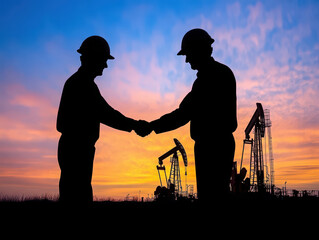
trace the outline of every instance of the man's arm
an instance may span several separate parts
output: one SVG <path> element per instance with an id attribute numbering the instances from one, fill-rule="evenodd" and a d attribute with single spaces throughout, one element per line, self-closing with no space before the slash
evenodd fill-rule
<path id="1" fill-rule="evenodd" d="M 152 131 L 148 122 L 141 120 L 138 121 L 127 117 L 118 111 L 112 108 L 105 100 L 101 95 L 100 98 L 100 102 L 101 106 L 100 113 L 100 122 L 113 128 L 124 131 L 131 132 L 133 129 L 139 136 L 144 137 L 150 134 Z"/>
<path id="2" fill-rule="evenodd" d="M 138 121 L 135 120 L 127 117 L 118 111 L 114 109 L 106 102 L 104 98 L 100 95 L 99 98 L 99 114 L 100 122 L 106 125 L 119 130 L 130 132 L 136 128 Z"/>
<path id="3" fill-rule="evenodd" d="M 192 93 L 190 92 L 183 100 L 178 108 L 172 112 L 162 116 L 162 117 L 158 119 L 151 122 L 151 127 L 157 134 L 160 133 L 169 131 L 174 130 L 186 124 L 190 121 L 191 117 L 192 105 L 191 107 L 192 101 Z"/>

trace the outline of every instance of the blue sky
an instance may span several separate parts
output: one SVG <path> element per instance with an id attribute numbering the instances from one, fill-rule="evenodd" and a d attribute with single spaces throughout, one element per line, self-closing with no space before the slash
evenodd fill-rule
<path id="1" fill-rule="evenodd" d="M 309 47 L 318 42 L 317 20 L 318 16 L 318 3 L 314 1 L 262 1 L 262 15 L 256 16 L 255 25 L 248 18 L 251 8 L 259 1 L 163 1 L 11 1 L 7 3 L 2 3 L 0 20 L 2 29 L 0 39 L 2 70 L 12 67 L 36 78 L 42 78 L 45 73 L 41 73 L 41 70 L 48 72 L 49 68 L 55 67 L 55 71 L 66 71 L 66 61 L 72 61 L 72 65 L 77 60 L 72 51 L 77 48 L 85 37 L 95 34 L 105 36 L 109 42 L 113 51 L 121 53 L 143 50 L 153 47 L 160 63 L 176 52 L 183 34 L 190 29 L 198 26 L 205 25 L 205 20 L 209 20 L 211 33 L 218 43 L 219 36 L 214 37 L 214 29 L 228 30 L 249 28 L 249 33 L 261 34 L 259 25 L 272 11 L 280 13 L 280 25 L 270 30 L 261 46 L 252 46 L 250 42 L 251 34 L 241 36 L 249 48 L 244 52 L 234 48 L 231 55 L 222 54 L 225 50 L 216 48 L 216 57 L 221 56 L 226 63 L 243 68 L 248 67 L 240 60 L 241 54 L 248 54 L 242 58 L 254 62 L 254 56 L 266 51 L 274 51 L 283 36 L 279 33 L 284 30 L 290 33 L 289 37 L 298 38 L 301 30 L 308 31 L 307 36 L 299 36 L 304 38 L 292 47 L 307 51 Z M 66 54 L 68 58 L 61 62 L 59 54 Z M 302 61 L 301 57 L 296 54 L 295 62 Z M 34 67 L 40 65 L 40 69 L 35 74 Z M 228 42 L 226 48 L 233 47 L 231 42 Z M 288 64 L 279 60 L 277 64 Z M 150 56 L 141 56 L 142 59 Z M 155 41 L 155 45 L 151 43 Z"/>
<path id="2" fill-rule="evenodd" d="M 58 169 L 56 165 L 56 143 L 59 137 L 55 130 L 56 113 L 63 85 L 66 79 L 77 70 L 80 64 L 79 55 L 76 51 L 87 36 L 100 35 L 106 38 L 110 45 L 115 60 L 109 62 L 109 69 L 104 71 L 104 75 L 96 80 L 103 95 L 112 106 L 133 117 L 152 120 L 175 108 L 190 89 L 196 77 L 196 71 L 192 71 L 183 56 L 177 56 L 182 38 L 188 30 L 199 27 L 205 29 L 215 39 L 213 56 L 217 60 L 229 66 L 233 71 L 237 80 L 238 111 L 239 127 L 235 134 L 237 145 L 236 156 L 240 156 L 243 131 L 255 108 L 255 103 L 259 101 L 267 108 L 271 109 L 273 123 L 274 144 L 278 186 L 287 180 L 297 186 L 305 187 L 316 186 L 319 190 L 319 105 L 317 100 L 319 92 L 319 1 L 296 1 L 150 1 L 56 1 L 5 1 L 0 4 L 0 175 L 8 183 L 14 177 L 16 182 L 22 182 L 26 171 L 31 175 L 36 175 L 31 169 L 43 169 L 47 172 L 53 172 L 51 178 L 58 179 Z M 150 136 L 150 142 L 154 139 L 164 142 L 165 136 Z M 113 145 L 101 136 L 100 140 L 108 146 Z M 101 129 L 107 134 L 116 134 L 107 129 Z M 128 135 L 118 141 L 127 141 Z M 43 190 L 51 191 L 49 187 L 43 186 Z M 191 145 L 192 140 L 184 140 Z M 310 174 L 310 167 L 315 172 Z M 121 155 L 118 159 L 121 163 Z"/>

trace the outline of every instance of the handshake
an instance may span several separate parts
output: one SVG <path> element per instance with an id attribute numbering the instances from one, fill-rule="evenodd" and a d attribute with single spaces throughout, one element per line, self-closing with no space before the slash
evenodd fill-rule
<path id="1" fill-rule="evenodd" d="M 134 132 L 135 130 L 136 134 L 142 137 L 144 137 L 150 134 L 153 130 L 150 123 L 144 120 L 138 120 L 140 121 L 136 121 L 136 123 L 134 127 Z"/>

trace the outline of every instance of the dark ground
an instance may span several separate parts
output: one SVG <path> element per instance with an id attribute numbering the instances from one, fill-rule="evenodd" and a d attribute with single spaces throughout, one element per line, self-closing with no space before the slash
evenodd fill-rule
<path id="1" fill-rule="evenodd" d="M 236 196 L 221 200 L 213 200 L 208 204 L 201 204 L 196 200 L 164 201 L 141 202 L 135 201 L 95 201 L 89 205 L 79 205 L 75 202 L 68 205 L 64 205 L 55 200 L 51 200 L 46 198 L 40 199 L 12 200 L 8 199 L 0 200 L 0 213 L 11 212 L 28 212 L 39 213 L 44 212 L 61 213 L 71 211 L 83 211 L 97 213 L 121 213 L 125 214 L 128 213 L 151 214 L 162 213 L 172 211 L 178 212 L 179 211 L 195 212 L 208 210 L 212 211 L 244 209 L 264 209 L 271 208 L 276 209 L 289 210 L 292 206 L 296 211 L 300 208 L 309 208 L 313 207 L 319 209 L 319 197 L 280 197 L 263 197 L 251 194 L 250 195 Z"/>
<path id="2" fill-rule="evenodd" d="M 88 206 L 80 206 L 75 203 L 67 206 L 63 205 L 56 201 L 47 199 L 40 199 L 17 201 L 4 200 L 0 201 L 0 219 L 2 220 L 1 229 L 4 237 L 7 233 L 13 238 L 21 233 L 23 237 L 29 236 L 33 238 L 37 234 L 46 239 L 53 239 L 53 235 L 59 237 L 65 236 L 66 232 L 73 239 L 86 236 L 97 233 L 104 238 L 110 238 L 110 234 L 122 239 L 136 237 L 140 239 L 149 239 L 161 237 L 165 239 L 180 239 L 181 234 L 187 239 L 204 239 L 197 236 L 203 231 L 212 239 L 219 239 L 220 233 L 226 238 L 231 235 L 235 238 L 244 234 L 256 232 L 258 236 L 276 229 L 280 232 L 287 231 L 281 236 L 285 239 L 287 233 L 295 236 L 293 232 L 300 233 L 316 231 L 318 223 L 319 211 L 319 198 L 261 198 L 257 196 L 243 196 L 220 201 L 213 201 L 208 205 L 200 205 L 197 201 L 153 202 L 134 202 L 96 201 Z M 26 229 L 26 232 L 21 229 Z"/>

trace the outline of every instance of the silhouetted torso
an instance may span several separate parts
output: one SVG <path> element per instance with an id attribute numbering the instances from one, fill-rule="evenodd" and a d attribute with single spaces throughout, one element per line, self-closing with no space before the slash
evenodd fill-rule
<path id="1" fill-rule="evenodd" d="M 95 152 L 95 144 L 99 137 L 100 123 L 102 123 L 117 129 L 130 132 L 132 130 L 135 120 L 126 117 L 114 109 L 103 99 L 97 86 L 94 82 L 94 77 L 81 66 L 78 71 L 69 78 L 66 82 L 63 91 L 59 108 L 57 120 L 57 130 L 62 133 L 59 141 L 58 152 L 58 160 L 61 170 L 61 174 L 59 186 L 61 202 L 77 203 L 85 203 L 93 201 L 93 195 L 91 183 L 92 177 L 93 163 Z"/>
<path id="2" fill-rule="evenodd" d="M 131 131 L 133 126 L 133 120 L 124 116 L 119 112 L 113 109 L 104 99 L 101 95 L 97 86 L 94 82 L 94 79 L 81 68 L 67 80 L 64 87 L 58 113 L 57 126 L 57 130 L 64 135 L 87 144 L 94 145 L 99 137 L 100 123 L 104 124 L 123 131 Z"/>
<path id="3" fill-rule="evenodd" d="M 184 125 L 190 121 L 190 128 L 191 136 L 195 141 L 195 146 L 194 150 L 197 187 L 197 193 L 200 201 L 210 205 L 212 200 L 223 199 L 227 194 L 229 190 L 229 184 L 235 148 L 235 143 L 232 133 L 237 129 L 237 115 L 236 111 L 237 107 L 236 98 L 236 83 L 235 78 L 231 70 L 226 66 L 218 62 L 212 58 L 199 68 L 197 78 L 194 83 L 191 91 L 182 101 L 178 109 L 170 113 L 165 115 L 151 123 L 156 133 L 166 132 L 177 128 Z"/>
<path id="4" fill-rule="evenodd" d="M 211 58 L 204 68 L 197 72 L 197 78 L 194 83 L 191 92 L 184 98 L 179 107 L 179 108 L 172 112 L 163 116 L 159 119 L 152 122 L 153 127 L 156 133 L 166 132 L 182 126 L 191 121 L 191 126 L 190 130 L 192 138 L 196 141 L 204 140 L 220 134 L 230 134 L 236 130 L 237 126 L 236 107 L 237 109 L 236 96 L 236 85 L 235 78 L 231 70 L 226 66 L 218 62 Z"/>

